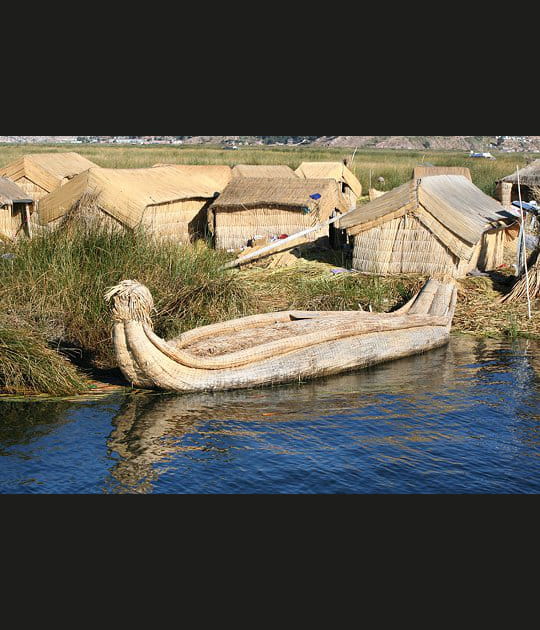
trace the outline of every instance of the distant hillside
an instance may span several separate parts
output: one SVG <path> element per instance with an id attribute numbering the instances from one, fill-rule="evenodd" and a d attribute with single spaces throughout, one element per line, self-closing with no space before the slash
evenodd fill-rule
<path id="1" fill-rule="evenodd" d="M 314 144 L 331 147 L 353 147 L 383 149 L 397 149 L 420 150 L 426 149 L 435 150 L 454 150 L 477 151 L 492 148 L 497 142 L 497 136 L 325 136 L 318 138 Z"/>
<path id="2" fill-rule="evenodd" d="M 184 143 L 192 144 L 207 143 L 276 144 L 296 144 L 301 143 L 317 146 L 341 148 L 399 149 L 408 150 L 439 150 L 478 151 L 494 149 L 503 150 L 532 151 L 540 151 L 540 136 L 318 136 L 194 136 L 185 138 Z"/>
<path id="3" fill-rule="evenodd" d="M 159 143 L 164 144 L 185 144 L 192 145 L 207 144 L 228 146 L 273 145 L 299 145 L 319 147 L 383 149 L 395 149 L 419 151 L 427 150 L 486 151 L 495 150 L 540 152 L 540 136 L 82 136 L 0 136 L 0 143 L 66 143 L 85 142 L 145 144 Z"/>

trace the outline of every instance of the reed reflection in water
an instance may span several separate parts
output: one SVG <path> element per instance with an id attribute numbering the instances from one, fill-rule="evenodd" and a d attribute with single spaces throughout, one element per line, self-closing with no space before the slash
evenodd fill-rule
<path id="1" fill-rule="evenodd" d="M 453 338 L 449 347 L 349 374 L 302 384 L 267 389 L 192 395 L 138 394 L 127 397 L 112 422 L 114 427 L 108 438 L 109 460 L 114 460 L 100 490 L 106 492 L 297 493 L 440 492 L 524 492 L 540 490 L 540 435 L 538 343 L 525 341 L 517 344 L 465 338 Z"/>

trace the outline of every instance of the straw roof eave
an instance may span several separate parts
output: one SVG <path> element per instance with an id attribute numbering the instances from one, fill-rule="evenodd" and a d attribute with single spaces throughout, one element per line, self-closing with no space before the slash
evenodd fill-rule
<path id="1" fill-rule="evenodd" d="M 519 180 L 522 185 L 530 187 L 536 186 L 540 186 L 540 158 L 525 167 L 519 170 Z M 518 174 L 515 172 L 501 179 L 500 181 L 514 184 L 518 184 Z"/>
<path id="2" fill-rule="evenodd" d="M 12 204 L 13 203 L 24 203 L 29 204 L 34 203 L 32 199 L 28 197 L 27 193 L 15 183 L 9 179 L 4 177 L 0 177 L 0 205 Z"/>
<path id="3" fill-rule="evenodd" d="M 337 184 L 333 179 L 306 180 L 298 178 L 237 178 L 232 180 L 222 193 L 212 205 L 213 210 L 225 210 L 229 208 L 252 208 L 269 205 L 297 207 L 312 207 L 319 204 L 324 205 L 333 204 L 341 210 L 346 210 L 345 200 L 340 196 Z M 320 194 L 322 199 L 316 200 L 310 196 L 316 193 Z"/>
<path id="4" fill-rule="evenodd" d="M 346 229 L 352 235 L 369 228 L 372 223 L 381 219 L 386 220 L 397 213 L 416 207 L 416 187 L 414 181 L 410 181 L 386 193 L 382 196 L 366 204 L 360 206 L 338 222 L 339 229 Z"/>

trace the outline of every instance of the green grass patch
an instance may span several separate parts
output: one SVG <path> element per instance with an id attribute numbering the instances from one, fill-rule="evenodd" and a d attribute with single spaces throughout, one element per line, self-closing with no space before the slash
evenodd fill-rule
<path id="1" fill-rule="evenodd" d="M 81 393 L 88 388 L 88 383 L 69 362 L 58 353 L 48 347 L 46 342 L 39 334 L 20 323 L 14 324 L 3 315 L 0 319 L 0 390 L 14 394 L 30 394 L 43 393 L 58 396 L 63 396 Z"/>

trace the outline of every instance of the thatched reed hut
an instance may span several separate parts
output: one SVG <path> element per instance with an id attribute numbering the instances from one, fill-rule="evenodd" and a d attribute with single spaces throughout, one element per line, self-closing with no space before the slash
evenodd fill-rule
<path id="1" fill-rule="evenodd" d="M 293 169 L 286 165 L 237 165 L 232 168 L 232 178 L 295 178 L 297 177 Z"/>
<path id="2" fill-rule="evenodd" d="M 28 154 L 9 164 L 0 168 L 0 175 L 9 178 L 20 186 L 33 200 L 38 200 L 66 183 L 75 176 L 97 165 L 91 161 L 75 152 L 66 152 L 64 153 L 46 153 Z"/>
<path id="3" fill-rule="evenodd" d="M 204 234 L 206 229 L 206 209 L 217 195 L 215 182 L 213 178 L 199 180 L 173 166 L 136 169 L 108 169 L 97 167 L 90 169 L 74 178 L 67 184 L 40 200 L 38 207 L 39 224 L 52 229 L 69 222 L 105 225 L 113 229 L 135 229 L 141 227 L 157 237 L 165 237 L 187 243 Z"/>
<path id="4" fill-rule="evenodd" d="M 358 198 L 362 196 L 362 186 L 360 182 L 344 162 L 304 162 L 295 170 L 296 176 L 307 179 L 313 179 L 330 178 L 335 180 L 340 185 L 342 193 L 348 202 L 348 209 L 352 209 L 356 207 Z"/>
<path id="5" fill-rule="evenodd" d="M 269 238 L 273 236 L 291 235 L 314 226 L 330 218 L 336 211 L 344 214 L 348 206 L 335 181 L 331 179 L 320 179 L 308 180 L 297 178 L 234 178 L 209 209 L 208 216 L 210 229 L 214 236 L 216 249 L 238 249 L 247 245 L 248 241 L 256 237 Z M 329 237 L 328 227 L 316 231 L 309 236 L 309 240 L 316 240 L 322 237 Z"/>
<path id="6" fill-rule="evenodd" d="M 24 190 L 7 178 L 0 177 L 0 240 L 10 241 L 14 240 L 22 234 L 31 235 L 31 223 L 30 216 L 33 210 L 33 201 Z"/>
<path id="7" fill-rule="evenodd" d="M 502 265 L 507 228 L 516 221 L 497 201 L 486 195 L 464 175 L 436 175 L 415 179 L 362 206 L 338 222 L 338 227 L 346 230 L 353 243 L 353 268 L 359 271 L 376 274 L 420 273 L 427 274 L 446 273 L 454 277 L 463 277 L 473 269 L 490 270 Z"/>
<path id="8" fill-rule="evenodd" d="M 519 170 L 519 181 L 521 189 L 521 197 L 524 202 L 537 199 L 536 194 L 537 189 L 540 189 L 540 158 L 532 162 L 525 167 Z M 519 201 L 518 180 L 518 175 L 515 171 L 514 173 L 503 178 L 497 182 L 495 196 L 501 203 L 505 207 L 511 207 L 513 201 Z"/>

